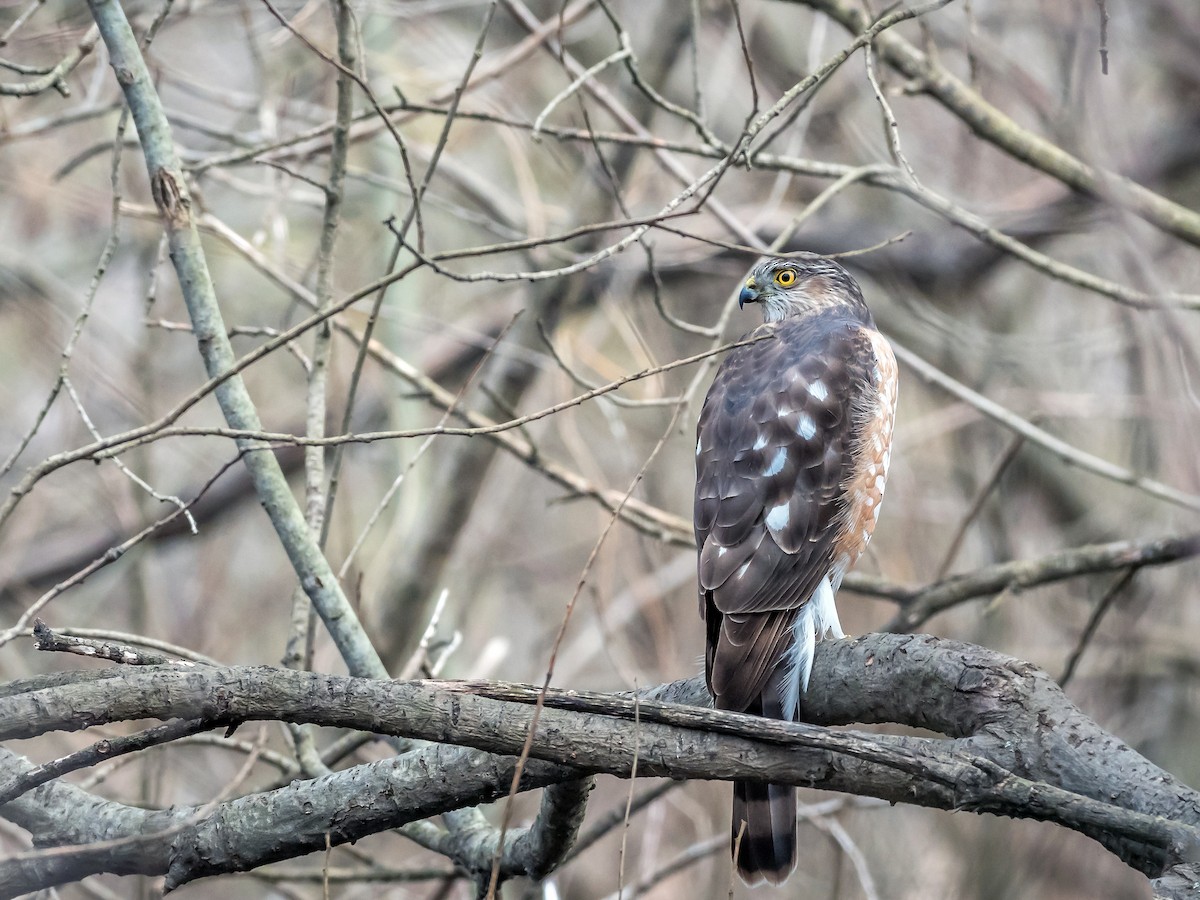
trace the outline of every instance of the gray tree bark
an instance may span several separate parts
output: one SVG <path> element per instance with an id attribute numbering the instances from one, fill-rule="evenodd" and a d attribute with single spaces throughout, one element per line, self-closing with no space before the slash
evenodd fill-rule
<path id="1" fill-rule="evenodd" d="M 812 724 L 790 725 L 710 709 L 701 677 L 659 686 L 636 696 L 552 690 L 545 694 L 536 735 L 520 781 L 521 791 L 575 781 L 563 806 L 579 809 L 583 775 L 599 774 L 657 776 L 679 779 L 761 779 L 933 807 L 1050 821 L 1090 836 L 1153 880 L 1160 897 L 1188 897 L 1187 867 L 1200 851 L 1200 795 L 1105 731 L 1070 702 L 1050 677 L 1031 665 L 980 647 L 922 635 L 879 634 L 820 644 L 804 713 Z M 32 832 L 41 849 L 0 863 L 0 896 L 10 896 L 104 872 L 165 875 L 168 889 L 210 875 L 247 870 L 335 844 L 506 795 L 538 701 L 538 687 L 497 683 L 391 682 L 260 667 L 214 667 L 173 665 L 81 674 L 77 680 L 29 680 L 0 691 L 0 739 L 9 740 L 135 719 L 185 719 L 218 728 L 255 720 L 277 720 L 335 726 L 437 742 L 408 754 L 205 807 L 147 811 L 105 801 L 56 780 L 32 788 L 34 765 L 3 749 L 0 797 L 26 791 L 0 807 L 0 815 Z M 553 837 L 515 829 L 506 839 L 504 876 L 543 875 L 565 856 L 579 822 L 556 825 Z M 836 724 L 893 722 L 933 730 L 946 738 L 901 737 L 828 729 Z"/>

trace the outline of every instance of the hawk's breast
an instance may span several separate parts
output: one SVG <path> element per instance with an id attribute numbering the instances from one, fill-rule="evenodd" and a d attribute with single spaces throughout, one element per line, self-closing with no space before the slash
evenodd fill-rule
<path id="1" fill-rule="evenodd" d="M 868 381 L 855 411 L 860 427 L 857 445 L 854 449 L 850 475 L 844 483 L 846 509 L 840 536 L 835 545 L 835 558 L 843 572 L 853 565 L 866 548 L 877 522 L 889 468 L 897 397 L 898 371 L 895 357 L 887 340 L 877 331 L 871 329 L 866 331 L 875 357 L 874 365 L 868 370 Z"/>

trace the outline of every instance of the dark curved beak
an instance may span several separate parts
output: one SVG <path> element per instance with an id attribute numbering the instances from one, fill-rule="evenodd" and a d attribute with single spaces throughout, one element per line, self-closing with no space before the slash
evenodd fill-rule
<path id="1" fill-rule="evenodd" d="M 738 297 L 739 309 L 742 309 L 746 303 L 750 303 L 757 302 L 759 298 L 759 293 L 753 281 L 746 283 L 741 290 Z"/>

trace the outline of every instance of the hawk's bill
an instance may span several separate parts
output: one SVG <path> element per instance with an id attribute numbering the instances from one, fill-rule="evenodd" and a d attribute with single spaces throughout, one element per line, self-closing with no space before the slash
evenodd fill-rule
<path id="1" fill-rule="evenodd" d="M 897 368 L 890 346 L 876 328 L 856 282 L 838 263 L 818 258 L 766 260 L 753 268 L 740 293 L 739 303 L 760 303 L 765 322 L 747 337 L 769 336 L 728 353 L 718 371 L 703 406 L 697 430 L 694 524 L 697 545 L 700 610 L 706 625 L 706 678 L 717 707 L 795 722 L 808 684 L 816 641 L 828 635 L 843 637 L 833 599 L 843 577 L 864 551 L 877 520 L 888 470 L 897 390 Z M 747 883 L 783 881 L 796 865 L 796 807 L 793 787 L 740 781 L 734 783 L 733 842 L 739 874 Z"/>

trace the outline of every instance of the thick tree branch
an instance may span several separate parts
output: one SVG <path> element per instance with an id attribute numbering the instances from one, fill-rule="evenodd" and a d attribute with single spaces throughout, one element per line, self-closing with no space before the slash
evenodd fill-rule
<path id="1" fill-rule="evenodd" d="M 1071 704 L 1048 676 L 1031 666 L 985 649 L 926 636 L 873 635 L 819 645 L 812 691 L 804 708 L 813 725 L 789 725 L 703 708 L 707 695 L 699 677 L 653 689 L 637 705 L 622 696 L 550 691 L 522 789 L 577 779 L 582 771 L 628 776 L 636 754 L 639 775 L 710 779 L 751 778 L 836 790 L 938 808 L 977 811 L 1056 822 L 1089 835 L 1149 876 L 1159 876 L 1200 846 L 1200 796 L 1111 736 Z M 0 699 L 0 738 L 24 738 L 48 731 L 139 718 L 201 718 L 215 727 L 253 719 L 280 719 L 360 729 L 437 741 L 443 745 L 222 804 L 206 820 L 190 823 L 188 810 L 136 814 L 103 833 L 137 838 L 136 847 L 95 856 L 91 871 L 166 872 L 172 886 L 207 875 L 249 868 L 323 847 L 327 831 L 336 844 L 439 812 L 503 795 L 531 719 L 537 687 L 443 682 L 382 682 L 264 668 L 120 669 L 109 676 Z M 0 808 L 5 817 L 34 829 L 40 843 L 80 843 L 97 838 L 45 821 L 48 792 L 63 787 L 55 782 Z M 26 890 L 82 876 L 66 850 L 58 855 L 0 862 L 0 884 L 19 884 Z M 827 731 L 824 725 L 885 721 L 928 728 L 950 736 L 944 740 Z M 446 742 L 506 756 L 448 748 Z M 153 836 L 170 827 L 170 839 Z"/>

